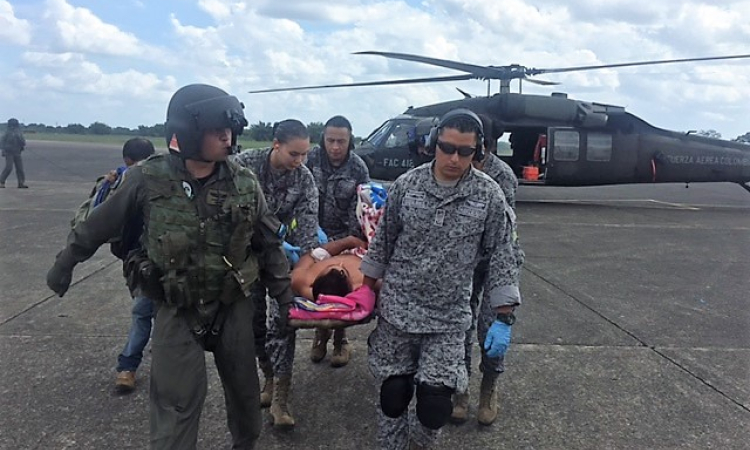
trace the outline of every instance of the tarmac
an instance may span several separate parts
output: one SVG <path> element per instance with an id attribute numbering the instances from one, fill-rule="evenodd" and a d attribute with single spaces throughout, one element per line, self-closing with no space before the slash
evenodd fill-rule
<path id="1" fill-rule="evenodd" d="M 750 449 L 750 194 L 737 185 L 721 184 L 641 185 L 580 188 L 520 187 L 518 197 L 519 230 L 526 257 L 521 288 L 524 299 L 500 384 L 500 416 L 495 424 L 484 428 L 475 422 L 479 376 L 473 376 L 470 419 L 465 425 L 444 427 L 439 449 Z M 95 178 L 120 164 L 120 146 L 29 141 L 24 158 L 30 189 L 16 190 L 14 174 L 0 192 L 0 283 L 0 449 L 142 449 L 148 447 L 148 396 L 150 355 L 146 354 L 133 395 L 117 396 L 113 389 L 115 360 L 124 344 L 129 326 L 131 302 L 121 274 L 121 264 L 104 248 L 75 270 L 73 284 L 63 299 L 46 288 L 45 275 L 65 241 L 73 211 L 87 196 Z M 366 366 L 366 340 L 372 324 L 349 328 L 354 354 L 348 367 L 333 369 L 327 359 L 316 365 L 309 360 L 310 330 L 298 333 L 292 408 L 298 425 L 291 432 L 279 432 L 265 422 L 258 449 L 375 449 L 377 388 Z M 209 391 L 201 420 L 199 449 L 230 448 L 222 389 L 209 354 Z"/>

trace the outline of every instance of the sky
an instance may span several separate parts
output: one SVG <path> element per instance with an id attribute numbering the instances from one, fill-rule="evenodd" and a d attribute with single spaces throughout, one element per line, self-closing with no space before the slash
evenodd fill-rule
<path id="1" fill-rule="evenodd" d="M 482 65 L 520 64 L 530 67 L 553 68 L 664 59 L 750 54 L 750 0 L 699 1 L 681 0 L 393 0 L 339 0 L 331 3 L 317 0 L 117 0 L 0 0 L 0 121 L 14 116 L 22 122 L 55 125 L 103 123 L 132 128 L 164 122 L 169 97 L 180 87 L 192 83 L 213 84 L 238 97 L 246 106 L 245 113 L 250 124 L 295 118 L 309 124 L 341 113 L 351 120 L 356 136 L 366 136 L 384 121 L 408 108 L 462 98 L 456 87 L 475 95 L 486 95 L 487 83 L 479 80 L 386 87 L 364 87 L 283 93 L 249 94 L 248 90 L 460 74 L 450 69 L 351 53 L 368 50 L 409 53 Z M 750 59 L 723 62 L 705 62 L 542 75 L 537 78 L 562 83 L 548 88 L 524 82 L 523 93 L 543 95 L 564 91 L 570 98 L 621 106 L 655 126 L 678 131 L 713 129 L 729 140 L 750 131 Z"/>

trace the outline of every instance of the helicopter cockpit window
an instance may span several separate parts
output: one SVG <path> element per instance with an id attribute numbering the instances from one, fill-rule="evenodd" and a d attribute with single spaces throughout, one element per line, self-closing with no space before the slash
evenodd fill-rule
<path id="1" fill-rule="evenodd" d="M 554 146 L 552 155 L 555 160 L 562 161 L 578 161 L 579 159 L 580 137 L 578 131 L 558 130 L 554 132 Z"/>
<path id="2" fill-rule="evenodd" d="M 391 128 L 391 120 L 387 121 L 374 131 L 365 139 L 372 144 L 377 147 L 381 141 Z"/>
<path id="3" fill-rule="evenodd" d="M 384 144 L 386 148 L 402 147 L 406 147 L 408 144 L 408 131 L 414 127 L 413 124 L 401 122 L 394 125 Z"/>
<path id="4" fill-rule="evenodd" d="M 588 161 L 600 161 L 605 162 L 611 160 L 612 148 L 612 137 L 610 134 L 598 133 L 590 133 L 587 137 L 587 150 L 586 157 Z"/>

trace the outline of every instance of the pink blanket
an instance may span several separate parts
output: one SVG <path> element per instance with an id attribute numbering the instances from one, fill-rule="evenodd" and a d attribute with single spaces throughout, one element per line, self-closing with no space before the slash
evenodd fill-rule
<path id="1" fill-rule="evenodd" d="M 317 303 L 320 305 L 328 305 L 332 307 L 323 310 L 313 311 L 307 310 L 296 305 L 290 310 L 290 319 L 301 320 L 312 320 L 331 319 L 356 323 L 368 318 L 374 310 L 375 304 L 374 300 L 367 299 L 360 301 L 356 301 L 349 298 L 332 295 L 320 294 Z"/>

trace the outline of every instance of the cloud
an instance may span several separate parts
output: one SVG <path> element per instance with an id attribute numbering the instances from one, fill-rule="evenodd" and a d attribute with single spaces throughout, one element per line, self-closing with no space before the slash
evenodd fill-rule
<path id="1" fill-rule="evenodd" d="M 86 60 L 83 55 L 75 53 L 62 53 L 58 54 L 38 52 L 25 52 L 22 57 L 27 69 L 15 73 L 16 80 L 24 91 L 52 91 L 76 94 L 90 94 L 100 98 L 149 99 L 156 93 L 161 93 L 163 97 L 171 94 L 177 87 L 174 78 L 169 76 L 159 76 L 153 73 L 144 73 L 129 69 L 122 72 L 106 73 L 96 64 Z M 39 72 L 43 76 L 36 76 Z"/>
<path id="2" fill-rule="evenodd" d="M 0 102 L 12 97 L 11 105 L 27 106 L 14 92 L 30 89 L 53 104 L 28 113 L 48 116 L 53 112 L 100 120 L 98 114 L 116 119 L 112 125 L 161 121 L 167 100 L 178 86 L 195 82 L 213 83 L 240 97 L 248 106 L 247 113 L 251 122 L 298 118 L 304 122 L 323 121 L 337 113 L 350 117 L 357 135 L 366 135 L 382 121 L 404 111 L 408 105 L 419 106 L 461 98 L 455 87 L 476 95 L 486 94 L 487 84 L 476 81 L 251 95 L 246 90 L 460 74 L 453 70 L 374 56 L 351 55 L 364 50 L 404 52 L 483 65 L 521 64 L 529 67 L 552 68 L 748 52 L 750 5 L 748 0 L 665 2 L 649 0 L 584 0 L 564 3 L 554 0 L 346 0 L 330 3 L 311 0 L 288 2 L 273 0 L 161 0 L 157 2 L 129 0 L 127 8 L 138 9 L 138 23 L 115 17 L 109 3 L 88 2 L 85 9 L 72 0 L 38 0 L 13 9 L 6 0 L 0 0 L 0 21 L 15 21 L 0 30 L 0 45 L 8 42 L 11 27 L 23 31 L 12 35 L 11 47 L 1 46 L 0 83 L 13 88 L 0 91 Z M 659 126 L 676 129 L 728 127 L 725 135 L 745 133 L 750 77 L 746 61 L 709 63 L 600 70 L 541 75 L 536 78 L 560 82 L 560 86 L 549 88 L 523 83 L 524 93 L 547 95 L 554 91 L 568 92 L 571 98 L 626 106 L 628 110 Z M 497 91 L 498 81 L 492 82 L 492 93 Z M 142 109 L 123 106 L 137 103 Z"/>
<path id="3" fill-rule="evenodd" d="M 31 40 L 31 29 L 29 21 L 15 17 L 14 9 L 10 2 L 4 0 L 0 0 L 0 43 L 6 43 L 18 45 L 27 45 Z"/>
<path id="4" fill-rule="evenodd" d="M 118 56 L 143 57 L 156 51 L 152 47 L 141 42 L 135 35 L 120 30 L 117 26 L 104 22 L 87 8 L 72 6 L 64 0 L 47 0 L 45 10 L 42 19 L 53 33 L 51 47 L 66 51 Z"/>

